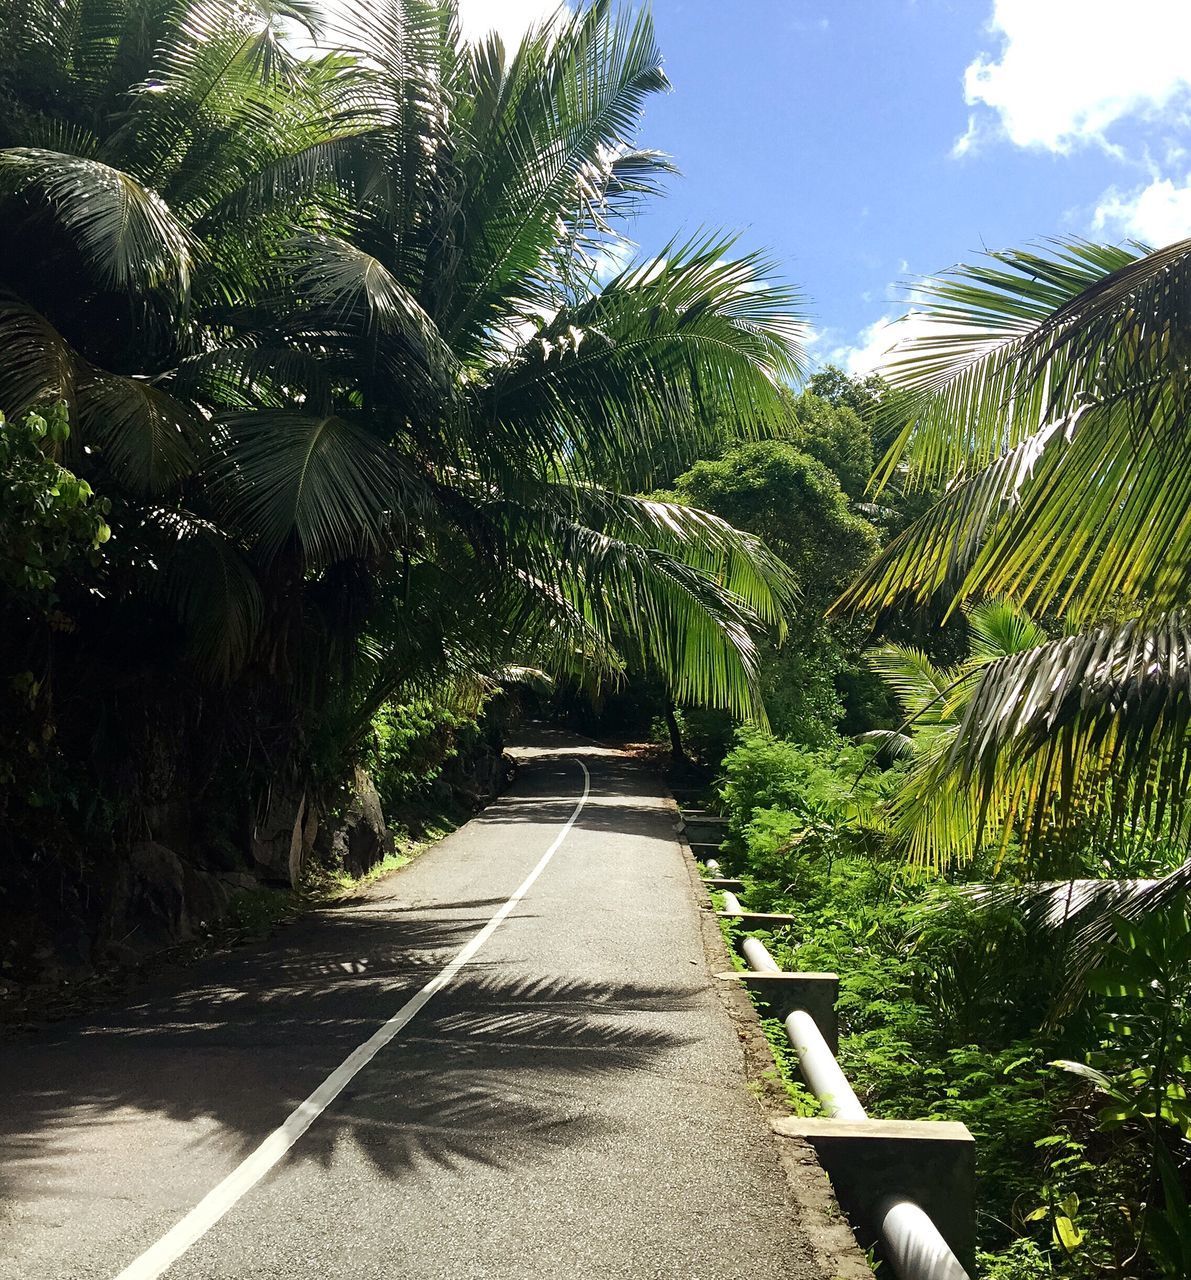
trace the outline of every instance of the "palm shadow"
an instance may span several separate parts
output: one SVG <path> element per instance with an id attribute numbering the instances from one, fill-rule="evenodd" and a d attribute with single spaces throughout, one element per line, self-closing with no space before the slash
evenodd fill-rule
<path id="1" fill-rule="evenodd" d="M 430 978 L 476 929 L 475 920 L 403 918 L 397 947 L 389 912 L 372 919 L 354 917 L 316 930 L 271 953 L 226 957 L 204 983 L 145 998 L 123 1010 L 12 1045 L 0 1115 L 0 1198 L 32 1200 L 72 1177 L 70 1157 L 80 1135 L 132 1112 L 199 1124 L 203 1139 L 246 1155 L 334 1068 Z M 573 1082 L 651 1069 L 669 1052 L 691 1042 L 664 1017 L 688 1009 L 701 987 L 597 984 L 558 977 L 509 978 L 492 966 L 472 964 L 454 984 L 436 994 L 405 1031 L 372 1061 L 287 1158 L 331 1165 L 345 1137 L 387 1178 L 399 1179 L 427 1163 L 456 1169 L 471 1162 L 505 1168 L 532 1160 L 541 1148 L 583 1143 L 604 1123 L 576 1104 Z"/>
<path id="2" fill-rule="evenodd" d="M 65 1190 L 88 1173 L 72 1164 L 79 1136 L 132 1114 L 196 1123 L 201 1140 L 247 1155 L 332 1071 L 452 958 L 503 898 L 441 903 L 411 913 L 389 898 L 368 893 L 295 924 L 269 942 L 217 957 L 160 981 L 133 1003 L 10 1044 L 0 1097 L 0 1199 L 29 1202 Z M 286 1158 L 330 1165 L 346 1138 L 386 1177 L 399 1180 L 427 1164 L 457 1168 L 476 1163 L 504 1168 L 532 1162 L 552 1146 L 581 1144 L 612 1122 L 581 1102 L 579 1082 L 657 1070 L 665 1056 L 689 1043 L 681 1017 L 706 984 L 590 983 L 550 974 L 515 976 L 480 958 L 418 1013 L 416 1019 L 367 1066 Z M 576 826 L 671 840 L 668 812 L 650 800 L 639 769 L 601 758 L 591 797 Z M 518 783 L 513 801 L 499 804 L 476 820 L 479 824 L 562 823 L 578 799 L 573 751 L 539 753 Z"/>

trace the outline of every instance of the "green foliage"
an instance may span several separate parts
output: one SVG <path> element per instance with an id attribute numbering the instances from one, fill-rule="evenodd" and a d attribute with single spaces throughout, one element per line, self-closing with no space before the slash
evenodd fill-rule
<path id="1" fill-rule="evenodd" d="M 111 535 L 104 518 L 111 508 L 105 499 L 94 500 L 91 486 L 59 464 L 54 457 L 68 441 L 70 430 L 64 405 L 58 404 L 46 413 L 28 413 L 19 423 L 7 420 L 0 411 L 0 593 L 43 612 L 56 603 L 55 586 L 60 574 L 99 564 L 101 548 Z"/>
<path id="2" fill-rule="evenodd" d="M 983 670 L 947 760 L 982 808 L 999 806 L 1005 820 L 1023 825 L 1002 799 L 1024 766 L 1033 770 L 1025 838 L 1033 844 L 1059 823 L 1080 823 L 1094 810 L 1110 816 L 1115 833 L 1128 830 L 1140 815 L 1157 829 L 1167 822 L 1184 843 L 1191 828 L 1182 814 L 1191 739 L 1186 731 L 1191 695 L 1191 644 L 1186 627 L 1185 537 L 1191 539 L 1191 459 L 1186 446 L 1186 293 L 1191 265 L 1191 240 L 1150 252 L 1140 245 L 1098 245 L 1068 238 L 1031 249 L 999 251 L 933 279 L 915 308 L 919 337 L 896 350 L 884 372 L 898 391 L 887 400 L 896 434 L 879 475 L 942 492 L 935 503 L 890 543 L 844 603 L 864 611 L 909 602 L 951 605 L 1007 593 L 1038 614 L 1056 615 L 1067 634 L 1028 653 L 1013 653 Z M 1135 915 L 1191 882 L 1191 862 L 1170 881 L 1128 905 Z"/>
<path id="3" fill-rule="evenodd" d="M 449 697 L 439 701 L 423 698 L 404 703 L 388 702 L 373 716 L 370 741 L 365 752 L 364 763 L 372 776 L 386 813 L 397 814 L 414 802 L 423 799 L 446 765 L 475 743 L 482 731 L 479 708 L 463 707 Z"/>
<path id="4" fill-rule="evenodd" d="M 719 795 L 734 838 L 743 839 L 760 811 L 779 810 L 805 827 L 830 827 L 838 836 L 846 832 L 860 834 L 876 803 L 889 784 L 883 772 L 870 769 L 873 753 L 871 749 L 840 744 L 829 750 L 814 751 L 746 726 L 738 731 L 735 748 L 725 757 Z"/>
<path id="5" fill-rule="evenodd" d="M 851 500 L 863 496 L 873 469 L 873 440 L 870 427 L 861 414 L 845 403 L 831 401 L 815 393 L 813 378 L 812 387 L 798 397 L 788 394 L 790 420 L 782 435 L 803 452 L 817 460 L 835 476 L 844 492 Z"/>
<path id="6" fill-rule="evenodd" d="M 1191 1076 L 1191 915 L 1184 895 L 1142 922 L 1116 921 L 1117 941 L 1088 978 L 1089 989 L 1105 998 L 1098 1021 L 1102 1037 L 1099 1047 L 1086 1062 L 1060 1061 L 1058 1065 L 1092 1085 L 1103 1102 L 1098 1111 L 1099 1127 L 1110 1133 L 1122 1130 L 1134 1132 L 1146 1150 L 1148 1169 L 1144 1183 L 1129 1190 L 1119 1212 L 1140 1224 L 1138 1229 L 1163 1275 L 1185 1277 L 1191 1264 L 1191 1107 L 1187 1089 Z"/>
<path id="7" fill-rule="evenodd" d="M 757 534 L 789 566 L 797 591 L 797 605 L 791 612 L 786 644 L 765 648 L 760 679 L 771 724 L 783 735 L 816 746 L 829 742 L 844 712 L 837 679 L 849 666 L 846 634 L 824 623 L 827 607 L 877 549 L 877 534 L 870 524 L 854 512 L 837 476 L 810 451 L 814 447 L 843 467 L 847 448 L 855 448 L 862 456 L 852 461 L 858 469 L 866 466 L 863 444 L 866 436 L 855 414 L 804 397 L 791 403 L 806 421 L 795 420 L 788 430 L 799 441 L 769 440 L 734 446 L 719 459 L 701 461 L 674 482 L 678 497 L 716 512 L 733 524 Z"/>
<path id="8" fill-rule="evenodd" d="M 263 887 L 257 889 L 243 890 L 235 894 L 229 906 L 227 926 L 230 931 L 244 940 L 255 940 L 268 937 L 281 922 L 293 918 L 299 909 L 299 901 L 296 894 L 290 890 Z"/>
<path id="9" fill-rule="evenodd" d="M 105 519 L 111 508 L 106 499 L 94 497 L 90 485 L 56 461 L 71 435 L 64 405 L 58 404 L 43 413 L 28 412 L 18 423 L 0 414 L 0 721 L 5 725 L 0 746 L 0 822 L 10 830 L 20 829 L 28 812 L 70 802 L 74 784 L 58 757 L 49 655 L 55 633 L 71 631 L 76 625 L 67 596 L 89 579 L 94 583 L 111 531 Z"/>
<path id="10" fill-rule="evenodd" d="M 768 647 L 763 651 L 760 678 L 770 723 L 784 737 L 813 748 L 828 746 L 834 742 L 847 710 L 841 687 L 844 675 L 852 670 L 847 649 L 833 629 L 818 625 L 804 631 L 801 618 L 796 618 L 789 637 L 781 647 Z"/>
<path id="11" fill-rule="evenodd" d="M 67 569 L 96 552 L 107 530 L 93 489 L 113 504 L 119 544 L 104 556 L 102 589 L 73 591 L 64 628 L 3 647 L 0 696 L 19 678 L 43 700 L 25 735 L 59 754 L 21 794 L 47 798 L 45 823 L 27 827 L 26 856 L 61 838 L 83 863 L 103 849 L 89 811 L 119 810 L 109 842 L 125 846 L 151 829 L 200 862 L 227 847 L 255 867 L 261 831 L 287 832 L 303 802 L 326 812 L 362 753 L 371 750 L 392 799 L 405 795 L 471 731 L 425 691 L 483 685 L 514 665 L 600 687 L 647 668 L 682 702 L 760 718 L 758 634 L 781 632 L 791 596 L 790 573 L 757 536 L 695 506 L 642 500 L 645 463 L 668 440 L 690 455 L 719 438 L 714 425 L 731 408 L 754 437 L 773 430 L 802 363 L 800 301 L 767 259 L 709 231 L 604 280 L 596 264 L 627 249 L 627 222 L 674 166 L 636 141 L 646 103 L 668 87 L 650 15 L 593 0 L 527 32 L 516 48 L 461 39 L 456 0 L 337 6 L 320 56 L 299 55 L 283 32 L 313 19 L 307 7 L 221 0 L 33 0 L 7 8 L 0 70 L 0 400 L 21 426 L 5 425 L 0 518 L 0 581 L 14 591 L 61 593 Z M 87 773 L 82 812 L 42 783 Z M 46 449 L 31 445 L 26 414 L 46 423 Z M 372 735 L 377 708 L 402 707 Z"/>
<path id="12" fill-rule="evenodd" d="M 730 822 L 725 862 L 746 881 L 749 905 L 794 914 L 797 925 L 765 940 L 782 967 L 840 974 L 841 1063 L 870 1114 L 892 1118 L 961 1120 L 976 1136 L 982 1278 L 1026 1280 L 1036 1276 L 1180 1276 L 1185 1220 L 1186 1143 L 1177 1141 L 1185 1116 L 1188 921 L 1178 912 L 1145 935 L 1123 924 L 1120 944 L 1092 979 L 1105 1004 L 1088 1002 L 1059 1016 L 1064 939 L 1036 933 L 1013 905 L 981 906 L 959 884 L 908 869 L 879 830 L 882 812 L 904 783 L 901 769 L 877 769 L 868 750 L 854 747 L 815 752 L 752 732 L 743 732 L 725 762 L 720 798 Z M 810 1107 L 792 1074 L 784 1039 L 773 1025 L 776 1052 L 797 1110 Z M 1056 1071 L 1052 1062 L 1079 1054 L 1092 1060 L 1074 1075 Z M 1153 1261 L 1134 1255 L 1143 1236 Z M 987 876 L 988 863 L 977 861 L 971 874 Z M 1158 1069 L 1167 1083 L 1154 1088 Z"/>
<path id="13" fill-rule="evenodd" d="M 888 390 L 888 386 L 879 375 L 852 376 L 833 365 L 828 365 L 809 377 L 807 388 L 810 394 L 834 406 L 848 409 L 868 425 L 875 421 L 881 401 Z"/>
<path id="14" fill-rule="evenodd" d="M 1054 1273 L 1049 1254 L 1035 1241 L 1027 1237 L 1021 1237 L 1014 1241 L 1007 1249 L 994 1253 L 979 1250 L 977 1257 L 978 1273 L 983 1280 L 1050 1280 Z"/>
<path id="15" fill-rule="evenodd" d="M 792 568 L 804 602 L 815 601 L 822 609 L 843 590 L 855 573 L 877 550 L 876 536 L 869 523 L 853 513 L 838 478 L 821 461 L 787 441 L 771 440 L 735 446 L 717 461 L 700 461 L 674 483 L 681 497 L 716 512 L 732 523 L 759 535 Z"/>

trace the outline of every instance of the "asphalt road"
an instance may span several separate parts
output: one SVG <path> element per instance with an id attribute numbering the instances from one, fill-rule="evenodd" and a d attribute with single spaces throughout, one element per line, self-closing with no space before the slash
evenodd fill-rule
<path id="1" fill-rule="evenodd" d="M 582 761 L 591 772 L 591 794 L 550 862 L 481 948 L 362 1069 L 289 1151 L 166 1271 L 167 1280 L 274 1278 L 446 1280 L 648 1277 L 730 1280 L 752 1275 L 819 1280 L 762 1113 L 748 1091 L 737 1033 L 709 978 L 692 887 L 667 811 L 646 776 L 614 754 L 556 736 L 525 760 L 515 789 L 472 822 L 349 905 L 318 912 L 262 945 L 210 958 L 145 993 L 136 1003 L 0 1048 L 0 1276 L 7 1280 L 113 1280 L 184 1218 L 499 911 L 560 834 L 583 792 Z"/>

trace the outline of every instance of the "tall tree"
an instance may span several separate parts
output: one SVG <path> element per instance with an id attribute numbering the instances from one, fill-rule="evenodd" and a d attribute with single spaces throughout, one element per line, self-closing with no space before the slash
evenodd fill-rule
<path id="1" fill-rule="evenodd" d="M 674 483 L 678 495 L 761 537 L 789 568 L 799 598 L 791 611 L 787 643 L 768 645 L 763 666 L 763 685 L 770 718 L 776 731 L 801 742 L 818 744 L 832 737 L 845 711 L 838 680 L 862 642 L 827 622 L 827 609 L 879 546 L 874 527 L 854 511 L 834 471 L 802 447 L 823 449 L 830 457 L 851 456 L 837 441 L 855 439 L 853 431 L 825 431 L 824 426 L 838 425 L 823 405 L 803 404 L 789 429 L 797 442 L 768 440 L 738 445 L 727 450 L 721 459 L 700 461 Z"/>
<path id="2" fill-rule="evenodd" d="M 294 795 L 304 792 L 329 725 L 342 724 L 341 743 L 395 687 L 490 671 L 513 659 L 613 678 L 634 655 L 647 655 L 681 697 L 747 714 L 757 706 L 757 655 L 749 628 L 779 624 L 789 576 L 759 540 L 702 511 L 633 498 L 641 459 L 665 439 L 696 436 L 728 400 L 758 429 L 775 412 L 777 388 L 799 371 L 797 301 L 756 254 L 733 258 L 725 238 L 706 235 L 602 280 L 601 264 L 624 249 L 623 221 L 671 169 L 667 159 L 634 143 L 643 102 L 666 86 L 650 20 L 597 1 L 529 32 L 517 48 L 461 40 L 454 2 L 395 0 L 340 9 L 335 26 L 309 4 L 211 0 L 118 0 L 111 4 L 6 0 L 0 67 L 0 240 L 0 402 L 10 414 L 62 400 L 75 426 L 64 459 L 113 503 L 110 569 L 99 599 L 82 602 L 70 649 L 78 670 L 102 653 L 122 699 L 160 701 L 160 681 L 169 683 L 181 726 L 211 734 L 213 696 L 268 770 L 292 775 Z M 128 683 L 121 670 L 150 654 L 159 680 Z"/>

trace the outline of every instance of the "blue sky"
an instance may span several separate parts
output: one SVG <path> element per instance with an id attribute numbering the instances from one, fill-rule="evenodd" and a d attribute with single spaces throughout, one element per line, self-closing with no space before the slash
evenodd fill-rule
<path id="1" fill-rule="evenodd" d="M 988 248 L 1020 245 L 1056 233 L 1116 240 L 1132 236 L 1157 244 L 1191 234 L 1191 0 L 931 0 L 653 0 L 652 9 L 673 93 L 651 101 L 640 142 L 672 153 L 683 173 L 665 198 L 640 217 L 633 233 L 645 254 L 657 251 L 674 233 L 712 226 L 740 230 L 744 247 L 765 246 L 806 294 L 815 330 L 812 353 L 858 370 L 871 366 L 893 339 L 883 322 L 905 310 L 905 284 Z M 463 0 L 468 22 L 513 30 L 529 16 L 554 6 L 539 0 Z"/>

